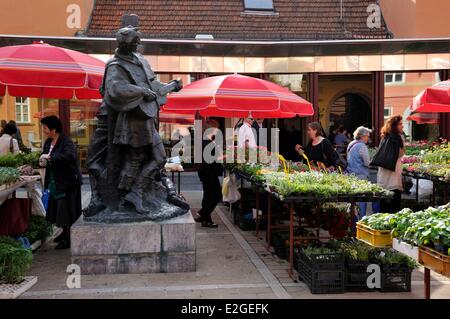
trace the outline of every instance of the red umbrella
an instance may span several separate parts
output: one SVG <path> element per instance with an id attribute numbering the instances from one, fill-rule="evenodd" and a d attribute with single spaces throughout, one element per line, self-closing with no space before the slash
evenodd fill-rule
<path id="1" fill-rule="evenodd" d="M 426 89 L 414 98 L 413 102 L 411 106 L 411 112 L 421 112 L 425 113 L 440 112 L 450 112 L 450 80 L 438 83 L 435 85 Z"/>
<path id="2" fill-rule="evenodd" d="M 194 125 L 194 121 L 195 119 L 194 115 L 190 114 L 180 114 L 170 113 L 166 111 L 162 111 L 159 115 L 159 121 L 165 123 L 175 124 L 188 125 Z"/>
<path id="3" fill-rule="evenodd" d="M 0 48 L 0 95 L 5 95 L 6 88 L 11 96 L 23 96 L 41 98 L 71 99 L 75 97 L 79 99 L 90 99 L 101 98 L 98 90 L 101 84 L 105 67 L 105 63 L 84 53 L 40 43 L 30 45 L 10 46 Z"/>
<path id="4" fill-rule="evenodd" d="M 198 111 L 202 116 L 237 117 L 272 118 L 289 118 L 297 116 L 310 116 L 314 114 L 313 108 L 312 104 L 286 89 L 271 82 L 256 78 L 235 74 L 206 78 L 192 83 L 188 85 L 179 92 L 171 94 L 168 99 L 168 103 L 163 108 L 165 111 L 178 113 L 193 114 Z"/>
<path id="5" fill-rule="evenodd" d="M 411 121 L 415 121 L 418 124 L 439 124 L 440 122 L 439 118 L 439 114 L 435 113 L 414 113 L 407 117 L 407 120 Z"/>

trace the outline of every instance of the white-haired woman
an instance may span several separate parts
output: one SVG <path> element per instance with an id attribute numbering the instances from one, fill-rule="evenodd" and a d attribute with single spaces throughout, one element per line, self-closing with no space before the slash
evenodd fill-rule
<path id="1" fill-rule="evenodd" d="M 348 145 L 347 152 L 347 163 L 348 161 L 347 172 L 355 175 L 360 179 L 368 180 L 369 174 L 369 169 L 370 159 L 367 144 L 370 138 L 371 130 L 362 126 L 357 128 L 353 134 L 354 140 Z M 358 205 L 360 209 L 359 216 L 361 218 L 365 216 L 366 214 L 367 203 L 361 201 Z"/>

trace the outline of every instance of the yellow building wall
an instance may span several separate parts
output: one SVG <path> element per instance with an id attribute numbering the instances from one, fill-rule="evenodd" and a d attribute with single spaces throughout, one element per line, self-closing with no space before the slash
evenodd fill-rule
<path id="1" fill-rule="evenodd" d="M 30 123 L 18 123 L 17 125 L 21 132 L 21 134 L 24 144 L 28 147 L 32 146 L 31 142 L 34 141 L 35 142 L 41 140 L 41 130 L 39 122 L 39 118 L 35 117 L 40 109 L 40 100 L 35 98 L 31 98 L 29 103 L 30 109 Z M 15 104 L 15 97 L 10 96 L 6 95 L 7 96 L 2 97 L 0 105 L 0 119 L 8 121 L 12 120 L 16 121 Z"/>
<path id="2" fill-rule="evenodd" d="M 0 11 L 2 15 L 0 23 L 0 34 L 27 35 L 58 36 L 73 36 L 77 31 L 84 30 L 88 24 L 95 0 L 0 0 Z"/>

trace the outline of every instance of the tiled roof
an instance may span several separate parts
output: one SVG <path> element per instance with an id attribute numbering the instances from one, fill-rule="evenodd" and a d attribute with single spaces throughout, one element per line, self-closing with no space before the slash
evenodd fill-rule
<path id="1" fill-rule="evenodd" d="M 140 18 L 140 29 L 146 38 L 183 39 L 193 39 L 198 34 L 212 34 L 216 40 L 326 40 L 337 39 L 386 38 L 390 36 L 383 18 L 380 29 L 368 29 L 367 24 L 367 8 L 377 0 L 343 0 L 343 20 L 340 19 L 340 0 L 273 0 L 275 11 L 268 15 L 253 14 L 244 12 L 243 0 L 214 0 L 210 1 L 198 0 L 96 0 L 91 19 L 87 32 L 88 36 L 108 37 L 113 36 L 116 30 L 120 28 L 122 15 L 136 13 Z"/>

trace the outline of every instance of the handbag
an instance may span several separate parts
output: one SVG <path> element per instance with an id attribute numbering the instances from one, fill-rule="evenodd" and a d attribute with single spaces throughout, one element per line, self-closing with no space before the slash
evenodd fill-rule
<path id="1" fill-rule="evenodd" d="M 396 146 L 396 141 L 391 135 L 383 139 L 370 164 L 372 166 L 380 167 L 391 170 L 391 171 L 395 171 L 400 148 Z"/>
<path id="2" fill-rule="evenodd" d="M 11 137 L 10 142 L 10 144 L 9 149 L 11 154 L 15 153 L 14 152 L 14 148 L 13 137 Z"/>
<path id="3" fill-rule="evenodd" d="M 0 235 L 10 236 L 11 235 L 22 234 L 27 230 L 30 216 L 31 212 L 31 199 L 27 198 L 16 198 L 14 191 L 12 198 L 7 199 L 0 207 Z"/>

